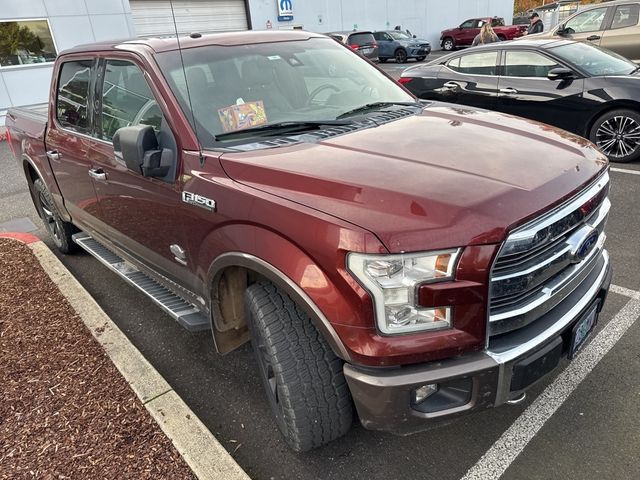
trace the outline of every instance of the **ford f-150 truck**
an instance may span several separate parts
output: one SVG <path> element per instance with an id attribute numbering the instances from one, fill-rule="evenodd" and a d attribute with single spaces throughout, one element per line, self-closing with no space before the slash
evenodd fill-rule
<path id="1" fill-rule="evenodd" d="M 26 176 L 35 206 L 58 249 L 67 254 L 80 246 L 149 297 L 189 331 L 211 330 L 217 351 L 224 354 L 251 340 L 259 372 L 279 429 L 292 449 L 303 451 L 329 442 L 349 430 L 355 411 L 365 428 L 408 434 L 479 409 L 520 401 L 529 387 L 558 366 L 562 357 L 575 355 L 595 325 L 609 287 L 611 271 L 604 230 L 610 206 L 608 160 L 587 141 L 552 127 L 496 113 L 439 103 L 422 103 L 368 61 L 326 36 L 309 33 L 280 31 L 231 33 L 93 44 L 62 52 L 55 63 L 48 107 L 9 109 L 7 120 L 10 145 Z"/>
<path id="2" fill-rule="evenodd" d="M 491 23 L 493 30 L 501 41 L 516 39 L 524 35 L 527 30 L 527 25 L 512 25 L 506 26 L 503 18 L 494 17 L 492 18 L 478 18 L 466 20 L 458 27 L 445 30 L 441 32 L 440 43 L 442 48 L 447 51 L 451 51 L 459 47 L 466 47 L 472 45 L 474 39 L 480 32 L 481 27 L 486 23 Z"/>

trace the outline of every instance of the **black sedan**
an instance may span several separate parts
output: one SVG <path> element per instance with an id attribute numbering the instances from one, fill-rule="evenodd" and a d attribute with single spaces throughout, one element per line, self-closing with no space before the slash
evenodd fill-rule
<path id="1" fill-rule="evenodd" d="M 530 40 L 513 42 L 495 43 L 448 55 L 430 63 L 405 70 L 399 82 L 420 98 L 456 103 L 505 112 L 550 124 L 590 139 L 614 162 L 628 162 L 640 159 L 640 67 L 616 54 L 585 43 L 562 40 Z"/>

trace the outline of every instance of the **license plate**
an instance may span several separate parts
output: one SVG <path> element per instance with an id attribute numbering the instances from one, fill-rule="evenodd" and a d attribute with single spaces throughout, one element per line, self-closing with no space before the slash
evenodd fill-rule
<path id="1" fill-rule="evenodd" d="M 573 328 L 572 335 L 571 346 L 569 352 L 569 358 L 572 359 L 584 345 L 587 339 L 597 324 L 598 316 L 598 309 L 600 301 L 597 301 L 583 317 L 578 322 Z"/>
<path id="2" fill-rule="evenodd" d="M 374 50 L 371 48 L 363 48 L 362 51 L 363 54 L 368 54 L 372 52 Z"/>

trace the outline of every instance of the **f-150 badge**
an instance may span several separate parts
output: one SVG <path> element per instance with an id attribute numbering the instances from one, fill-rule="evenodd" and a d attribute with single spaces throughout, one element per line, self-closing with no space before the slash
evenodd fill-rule
<path id="1" fill-rule="evenodd" d="M 196 206 L 200 207 L 212 212 L 216 210 L 216 204 L 215 200 L 196 194 L 186 191 L 182 191 L 182 198 L 183 202 Z"/>

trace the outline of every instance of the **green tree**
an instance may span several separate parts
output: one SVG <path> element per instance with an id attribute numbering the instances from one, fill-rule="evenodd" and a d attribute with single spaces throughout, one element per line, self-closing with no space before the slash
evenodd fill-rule
<path id="1" fill-rule="evenodd" d="M 21 27 L 17 22 L 0 22 L 0 64 L 7 65 L 6 59 L 11 56 L 16 54 L 19 49 L 24 49 L 31 52 L 38 52 L 42 51 L 44 45 L 40 38 L 35 34 L 26 26 Z"/>

